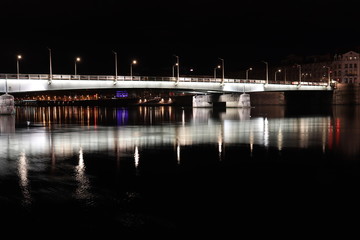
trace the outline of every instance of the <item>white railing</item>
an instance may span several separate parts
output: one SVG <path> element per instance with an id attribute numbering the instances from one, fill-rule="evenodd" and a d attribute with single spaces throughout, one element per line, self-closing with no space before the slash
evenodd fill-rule
<path id="1" fill-rule="evenodd" d="M 170 81 L 175 82 L 177 79 L 174 77 L 144 76 L 119 76 L 115 79 L 115 75 L 66 75 L 54 74 L 51 76 L 48 74 L 0 74 L 0 79 L 15 79 L 48 80 L 90 80 L 113 81 Z M 206 82 L 221 83 L 222 79 L 221 78 L 201 77 L 180 77 L 179 80 L 181 82 Z M 251 79 L 229 79 L 225 78 L 223 83 L 242 83 L 265 84 L 267 80 Z M 272 80 L 267 83 L 274 84 L 299 85 L 299 81 L 272 81 Z M 325 82 L 301 82 L 301 85 L 322 86 L 326 86 L 329 84 Z"/>

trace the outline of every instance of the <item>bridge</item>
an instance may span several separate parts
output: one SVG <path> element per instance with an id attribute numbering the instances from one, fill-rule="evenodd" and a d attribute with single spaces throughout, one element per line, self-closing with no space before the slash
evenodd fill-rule
<path id="1" fill-rule="evenodd" d="M 249 79 L 212 78 L 174 77 L 131 76 L 95 75 L 65 75 L 33 74 L 0 74 L 0 92 L 6 93 L 6 85 L 8 93 L 44 92 L 49 91 L 72 90 L 99 89 L 165 89 L 211 93 L 229 93 L 282 91 L 329 91 L 333 90 L 332 86 L 324 82 L 272 81 Z"/>

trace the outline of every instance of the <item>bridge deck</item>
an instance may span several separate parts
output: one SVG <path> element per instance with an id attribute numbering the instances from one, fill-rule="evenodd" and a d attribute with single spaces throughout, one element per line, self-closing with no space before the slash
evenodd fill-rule
<path id="1" fill-rule="evenodd" d="M 175 77 L 138 76 L 125 76 L 97 75 L 64 75 L 32 74 L 0 74 L 0 92 L 5 92 L 6 84 L 9 93 L 61 90 L 102 89 L 146 88 L 161 89 L 165 89 L 212 92 L 251 92 L 274 91 L 297 91 L 301 90 L 312 91 L 327 91 L 332 90 L 331 86 L 324 82 L 307 82 L 289 81 L 270 81 L 254 79 L 227 79 L 204 77 L 205 78 L 184 77 L 180 77 L 178 81 Z"/>

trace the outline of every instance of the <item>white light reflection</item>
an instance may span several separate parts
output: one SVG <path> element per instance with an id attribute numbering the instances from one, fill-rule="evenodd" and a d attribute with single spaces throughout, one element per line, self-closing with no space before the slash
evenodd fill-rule
<path id="1" fill-rule="evenodd" d="M 177 162 L 179 166 L 180 164 L 180 144 L 178 144 L 176 149 L 177 155 Z"/>
<path id="2" fill-rule="evenodd" d="M 249 134 L 249 138 L 250 152 L 250 156 L 252 156 L 253 152 L 254 138 L 254 134 L 252 129 L 251 129 Z"/>
<path id="3" fill-rule="evenodd" d="M 28 168 L 27 161 L 26 157 L 25 152 L 22 152 L 19 159 L 18 163 L 18 167 L 19 183 L 20 187 L 22 191 L 23 197 L 23 205 L 25 205 L 26 206 L 31 204 L 31 197 L 29 189 L 28 172 Z"/>
<path id="4" fill-rule="evenodd" d="M 325 121 L 328 119 L 324 119 L 322 125 L 323 123 L 322 134 L 322 152 L 325 153 L 326 151 L 326 147 L 327 135 L 327 131 L 328 123 Z"/>
<path id="5" fill-rule="evenodd" d="M 218 149 L 219 155 L 221 155 L 222 149 L 222 141 L 220 138 L 218 144 Z"/>
<path id="6" fill-rule="evenodd" d="M 76 181 L 78 182 L 78 186 L 75 193 L 76 193 L 76 198 L 80 200 L 88 200 L 92 198 L 92 194 L 89 192 L 90 186 L 90 182 L 85 173 L 85 165 L 83 155 L 83 151 L 82 147 L 80 147 L 79 154 L 79 160 L 75 170 L 76 170 Z"/>
<path id="7" fill-rule="evenodd" d="M 264 120 L 264 128 L 263 132 L 264 136 L 264 146 L 267 147 L 269 146 L 269 133 L 268 124 L 268 120 L 266 117 Z"/>
<path id="8" fill-rule="evenodd" d="M 182 113 L 182 124 L 184 127 L 185 123 L 185 112 L 183 108 Z"/>
<path id="9" fill-rule="evenodd" d="M 139 155 L 138 146 L 135 146 L 135 151 L 134 155 L 135 167 L 137 170 L 139 163 Z"/>
<path id="10" fill-rule="evenodd" d="M 278 150 L 281 151 L 283 147 L 283 135 L 281 126 L 280 126 L 278 131 L 277 142 Z"/>

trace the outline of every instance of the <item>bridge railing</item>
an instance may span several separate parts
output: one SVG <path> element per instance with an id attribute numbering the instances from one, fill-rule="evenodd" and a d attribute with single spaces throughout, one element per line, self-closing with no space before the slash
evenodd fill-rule
<path id="1" fill-rule="evenodd" d="M 47 74 L 0 74 L 0 79 L 18 79 L 25 80 L 23 79 L 40 80 L 91 80 L 112 81 L 116 80 L 117 81 L 170 81 L 174 82 L 178 79 L 175 77 L 141 76 L 119 76 L 115 77 L 114 75 L 69 75 L 55 74 L 51 75 Z M 201 77 L 180 77 L 179 80 L 181 82 L 200 82 L 221 83 L 222 79 L 221 78 Z M 228 78 L 224 79 L 224 83 L 245 83 L 264 84 L 267 82 L 265 80 L 251 79 L 237 79 Z M 268 81 L 269 84 L 278 84 L 297 85 L 300 83 L 297 81 Z M 302 80 L 301 85 L 322 86 L 326 86 L 329 84 L 325 82 L 303 82 Z"/>

